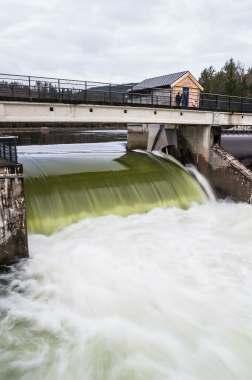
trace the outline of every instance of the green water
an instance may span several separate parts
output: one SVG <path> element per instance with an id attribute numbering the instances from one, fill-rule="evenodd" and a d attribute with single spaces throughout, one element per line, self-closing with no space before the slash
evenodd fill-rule
<path id="1" fill-rule="evenodd" d="M 76 154 L 67 156 L 57 155 L 43 155 L 24 159 L 26 200 L 28 217 L 28 228 L 31 233 L 37 233 L 49 235 L 66 226 L 86 218 L 114 214 L 126 216 L 133 213 L 141 213 L 146 212 L 156 207 L 177 207 L 186 208 L 190 206 L 192 202 L 204 202 L 205 195 L 198 183 L 182 168 L 174 162 L 149 154 L 138 152 L 123 153 L 113 152 L 96 153 Z"/>

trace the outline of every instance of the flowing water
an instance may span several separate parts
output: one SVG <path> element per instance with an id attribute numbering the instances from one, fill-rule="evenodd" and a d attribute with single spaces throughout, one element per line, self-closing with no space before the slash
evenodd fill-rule
<path id="1" fill-rule="evenodd" d="M 26 164 L 26 188 L 36 195 L 29 194 L 29 227 L 40 234 L 30 233 L 29 240 L 31 258 L 0 276 L 0 380 L 190 380 L 250 380 L 252 371 L 252 236 L 252 209 L 250 205 L 219 202 L 194 203 L 189 209 L 190 200 L 202 200 L 198 186 L 183 170 L 162 159 L 138 153 L 128 156 L 116 145 L 103 145 L 103 158 L 84 163 L 80 158 L 84 150 L 92 155 L 95 149 L 90 146 L 80 147 L 69 155 L 69 162 L 60 173 L 61 157 L 66 156 L 65 147 L 38 147 L 35 155 L 34 147 L 23 149 L 23 160 Z M 105 171 L 110 175 L 111 197 L 119 204 L 120 196 L 129 210 L 124 215 L 110 215 L 111 205 L 102 208 L 102 216 L 93 217 L 96 213 L 97 192 L 88 214 L 83 216 L 82 199 L 77 190 L 76 180 L 83 191 L 88 185 L 105 187 L 101 173 Z M 72 188 L 67 194 L 80 208 L 73 206 L 78 218 L 72 218 L 68 204 L 65 211 L 68 216 L 62 220 L 57 202 L 65 201 L 65 176 Z M 43 222 L 50 202 L 56 220 L 47 231 Z M 136 192 L 134 196 L 123 195 L 118 174 L 131 190 Z M 143 209 L 140 201 L 147 202 L 149 198 L 145 193 L 146 180 L 150 185 L 150 211 Z M 33 206 L 37 211 L 44 206 L 40 222 L 34 220 Z M 171 205 L 180 205 L 173 200 L 180 199 L 184 208 L 169 207 L 168 199 L 173 199 Z M 167 181 L 174 181 L 166 189 L 161 177 L 161 170 Z M 98 182 L 92 182 L 89 173 L 98 172 Z M 58 175 L 60 190 L 56 196 L 54 184 Z M 139 165 L 135 176 L 132 161 Z M 163 190 L 156 194 L 159 181 Z M 192 186 L 194 198 L 186 187 Z M 88 183 L 82 188 L 83 181 Z"/>
<path id="2" fill-rule="evenodd" d="M 40 147 L 39 152 L 37 147 L 26 147 L 24 152 L 20 149 L 20 158 L 24 166 L 26 179 L 25 184 L 26 199 L 28 214 L 28 228 L 30 232 L 35 233 L 51 234 L 63 227 L 88 217 L 92 217 L 113 214 L 126 215 L 148 211 L 156 207 L 166 207 L 176 206 L 186 208 L 194 201 L 201 202 L 206 201 L 206 196 L 197 182 L 181 167 L 176 163 L 161 156 L 156 156 L 142 152 L 134 152 L 126 153 L 123 143 L 104 143 L 102 144 L 86 144 L 58 146 L 50 146 Z"/>

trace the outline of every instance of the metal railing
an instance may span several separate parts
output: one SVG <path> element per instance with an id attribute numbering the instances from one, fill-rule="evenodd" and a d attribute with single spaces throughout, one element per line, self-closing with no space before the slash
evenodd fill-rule
<path id="1" fill-rule="evenodd" d="M 178 94 L 178 90 L 161 88 L 159 89 L 146 90 L 138 93 L 133 91 L 133 84 L 116 84 L 97 82 L 30 76 L 15 75 L 7 74 L 0 74 L 0 100 L 5 100 L 41 102 L 58 102 L 80 104 L 95 104 L 116 105 L 141 106 L 171 108 L 193 109 L 244 113 L 252 113 L 252 98 L 208 93 L 201 93 L 197 90 L 190 89 L 188 95 Z"/>
<path id="2" fill-rule="evenodd" d="M 0 136 L 0 159 L 8 161 L 16 164 L 17 162 L 17 147 L 16 149 L 17 141 L 17 137 L 15 136 Z"/>
<path id="3" fill-rule="evenodd" d="M 85 81 L 77 80 L 63 79 L 44 77 L 26 76 L 7 74 L 0 74 L 0 99 L 12 100 L 51 101 L 85 103 L 95 102 L 110 103 L 114 102 L 121 103 L 126 101 L 125 97 L 130 89 L 132 88 L 132 84 L 113 84 L 109 83 Z"/>

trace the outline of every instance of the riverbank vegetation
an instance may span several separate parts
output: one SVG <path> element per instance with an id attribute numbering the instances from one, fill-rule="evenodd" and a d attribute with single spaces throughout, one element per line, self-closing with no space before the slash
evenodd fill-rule
<path id="1" fill-rule="evenodd" d="M 230 58 L 218 72 L 212 65 L 202 71 L 199 80 L 200 84 L 204 87 L 204 92 L 208 92 L 221 94 L 225 94 L 239 96 L 252 96 L 252 67 L 245 69 L 244 65 L 238 61 L 239 62 L 235 62 L 233 58 Z"/>

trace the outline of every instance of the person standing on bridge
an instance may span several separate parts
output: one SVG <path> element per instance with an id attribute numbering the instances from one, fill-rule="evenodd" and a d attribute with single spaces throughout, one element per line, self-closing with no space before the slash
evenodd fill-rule
<path id="1" fill-rule="evenodd" d="M 175 99 L 176 101 L 177 108 L 178 107 L 180 107 L 182 98 L 181 94 L 178 92 Z"/>

